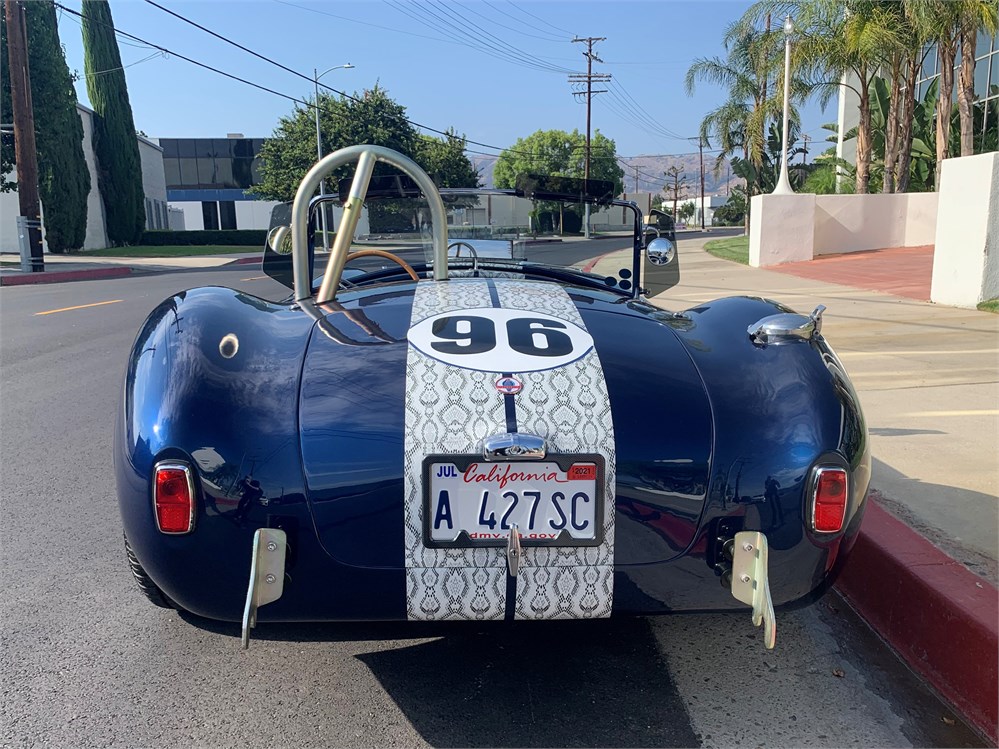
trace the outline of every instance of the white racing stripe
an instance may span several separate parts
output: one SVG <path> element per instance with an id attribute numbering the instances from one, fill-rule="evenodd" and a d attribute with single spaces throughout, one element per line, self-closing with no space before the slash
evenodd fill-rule
<path id="1" fill-rule="evenodd" d="M 431 454 L 478 454 L 482 438 L 507 431 L 504 397 L 493 387 L 499 372 L 484 372 L 456 367 L 432 358 L 409 345 L 407 362 L 405 432 L 405 553 L 408 617 L 421 620 L 504 618 L 507 607 L 507 572 L 505 548 L 435 549 L 423 546 L 423 458 Z M 613 429 L 607 388 L 596 352 L 591 349 L 582 358 L 555 369 L 517 373 L 525 387 L 516 397 L 517 430 L 545 437 L 550 454 L 598 453 L 605 459 L 603 541 L 599 546 L 525 548 L 516 584 L 515 618 L 522 619 L 560 619 L 606 617 L 611 613 L 613 598 L 615 456 Z M 555 284 L 497 279 L 492 295 L 486 281 L 419 282 L 415 295 L 410 326 L 442 312 L 494 307 L 496 297 L 503 308 L 545 313 L 585 329 L 584 323 L 566 291 Z"/>

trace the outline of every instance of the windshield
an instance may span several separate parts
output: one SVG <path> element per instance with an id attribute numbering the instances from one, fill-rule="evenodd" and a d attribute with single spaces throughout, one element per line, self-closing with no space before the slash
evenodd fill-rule
<path id="1" fill-rule="evenodd" d="M 635 211 L 628 205 L 592 205 L 590 212 L 591 239 L 584 238 L 585 205 L 578 202 L 529 199 L 501 191 L 468 191 L 442 190 L 448 224 L 449 268 L 456 271 L 476 269 L 500 272 L 525 263 L 590 271 L 595 259 L 610 252 L 620 251 L 623 265 L 630 268 L 635 239 Z M 371 250 L 388 251 L 422 272 L 432 267 L 431 218 L 427 201 L 421 197 L 385 197 L 369 195 L 350 246 L 350 254 Z M 327 208 L 325 242 L 321 219 L 314 216 L 317 275 L 325 271 L 324 248 L 332 247 L 343 213 L 340 201 L 336 200 Z M 392 260 L 370 253 L 348 261 L 344 277 L 349 280 L 359 274 L 396 267 Z"/>

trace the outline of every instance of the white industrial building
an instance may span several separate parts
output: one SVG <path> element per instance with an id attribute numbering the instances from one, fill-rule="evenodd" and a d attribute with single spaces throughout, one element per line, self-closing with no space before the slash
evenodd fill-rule
<path id="1" fill-rule="evenodd" d="M 146 229 L 165 229 L 169 227 L 170 215 L 167 203 L 167 190 L 164 172 L 162 150 L 155 142 L 137 135 L 141 163 L 143 188 L 145 196 Z M 77 102 L 77 109 L 82 121 L 84 133 L 83 149 L 91 180 L 91 190 L 87 199 L 87 228 L 83 249 L 102 249 L 108 246 L 103 203 L 99 193 L 96 158 L 93 147 L 93 120 L 96 112 Z M 19 244 L 16 218 L 20 213 L 17 190 L 0 194 L 0 252 L 19 252 Z M 43 249 L 48 252 L 43 230 Z M 7 177 L 16 182 L 16 172 Z M 45 205 L 42 206 L 43 229 Z"/>

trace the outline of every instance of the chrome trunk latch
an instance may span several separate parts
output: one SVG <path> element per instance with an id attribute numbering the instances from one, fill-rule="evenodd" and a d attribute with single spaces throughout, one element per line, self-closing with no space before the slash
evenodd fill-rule
<path id="1" fill-rule="evenodd" d="M 795 313 L 783 313 L 766 317 L 749 326 L 747 331 L 753 343 L 760 346 L 771 344 L 775 345 L 796 340 L 810 340 L 819 335 L 822 327 L 822 316 L 826 307 L 819 304 L 809 317 Z"/>
<path id="2" fill-rule="evenodd" d="M 753 607 L 752 620 L 755 626 L 763 625 L 764 633 L 764 644 L 767 649 L 773 649 L 775 645 L 776 633 L 775 615 L 768 580 L 768 545 L 765 535 L 760 532 L 743 531 L 735 534 L 733 549 L 732 574 L 732 594 L 736 599 Z"/>
<path id="3" fill-rule="evenodd" d="M 483 439 L 482 444 L 483 459 L 489 462 L 519 460 L 543 460 L 547 456 L 546 443 L 543 438 L 533 435 L 519 432 L 493 435 Z"/>
<path id="4" fill-rule="evenodd" d="M 510 530 L 507 547 L 507 556 L 508 572 L 511 577 L 517 577 L 522 556 L 522 551 L 520 543 L 520 535 L 518 526 L 515 523 Z"/>
<path id="5" fill-rule="evenodd" d="M 242 623 L 242 648 L 248 650 L 250 631 L 256 624 L 256 614 L 259 607 L 279 599 L 283 593 L 287 544 L 286 533 L 282 530 L 271 528 L 259 528 L 254 536 L 250 576 Z"/>

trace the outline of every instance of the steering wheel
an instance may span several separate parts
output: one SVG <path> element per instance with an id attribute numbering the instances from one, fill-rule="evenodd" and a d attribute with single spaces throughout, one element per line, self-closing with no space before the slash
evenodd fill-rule
<path id="1" fill-rule="evenodd" d="M 448 250 L 455 249 L 455 258 L 460 257 L 460 250 L 462 246 L 466 247 L 470 251 L 472 258 L 472 267 L 473 275 L 477 276 L 478 272 L 478 255 L 474 246 L 463 240 L 458 240 L 448 244 Z"/>
<path id="2" fill-rule="evenodd" d="M 447 281 L 447 223 L 446 212 L 438 190 L 427 173 L 411 159 L 393 150 L 381 146 L 359 145 L 341 149 L 324 157 L 309 170 L 299 186 L 293 204 L 291 225 L 293 270 L 296 301 L 304 301 L 312 298 L 308 248 L 308 233 L 310 204 L 323 179 L 341 167 L 356 161 L 357 165 L 347 200 L 343 204 L 343 214 L 319 291 L 315 297 L 315 303 L 320 304 L 333 300 L 339 285 L 359 219 L 375 164 L 379 161 L 392 165 L 414 180 L 428 202 L 432 221 L 433 269 L 433 280 Z M 400 262 L 410 273 L 412 268 Z"/>
<path id="3" fill-rule="evenodd" d="M 419 281 L 419 276 L 411 266 L 403 259 L 387 251 L 376 249 L 363 249 L 348 254 L 345 260 L 345 263 L 358 258 L 375 256 L 390 260 L 398 264 L 410 277 L 413 281 Z"/>

